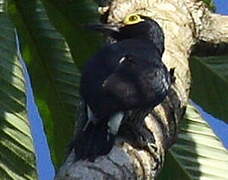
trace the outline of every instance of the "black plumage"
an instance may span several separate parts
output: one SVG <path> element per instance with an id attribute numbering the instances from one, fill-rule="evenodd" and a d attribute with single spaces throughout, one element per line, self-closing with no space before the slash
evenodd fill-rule
<path id="1" fill-rule="evenodd" d="M 167 94 L 171 84 L 171 76 L 166 67 L 161 60 L 164 49 L 164 35 L 162 30 L 156 22 L 147 17 L 141 16 L 140 22 L 122 27 L 114 30 L 107 25 L 98 25 L 93 27 L 108 34 L 118 42 L 106 46 L 88 61 L 82 74 L 80 88 L 81 95 L 86 105 L 86 112 L 87 116 L 85 125 L 78 133 L 74 142 L 73 146 L 75 150 L 76 160 L 85 159 L 92 161 L 97 157 L 109 153 L 113 146 L 115 138 L 122 120 L 127 111 L 139 108 L 152 108 L 159 104 L 163 101 Z"/>

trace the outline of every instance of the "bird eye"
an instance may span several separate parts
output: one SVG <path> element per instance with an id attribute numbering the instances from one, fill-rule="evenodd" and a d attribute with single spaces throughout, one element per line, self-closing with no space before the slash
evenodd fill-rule
<path id="1" fill-rule="evenodd" d="M 129 20 L 130 22 L 137 21 L 139 17 L 137 15 L 133 15 L 129 17 Z"/>
<path id="2" fill-rule="evenodd" d="M 125 18 L 123 22 L 125 25 L 137 24 L 138 23 L 144 21 L 140 16 L 139 14 L 131 14 L 126 17 Z"/>

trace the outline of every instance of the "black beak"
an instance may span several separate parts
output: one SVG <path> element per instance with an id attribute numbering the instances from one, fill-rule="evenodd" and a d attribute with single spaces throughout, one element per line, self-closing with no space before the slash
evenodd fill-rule
<path id="1" fill-rule="evenodd" d="M 117 26 L 106 24 L 88 24 L 86 27 L 91 30 L 95 30 L 96 31 L 101 32 L 107 35 L 111 35 L 119 32 L 119 28 Z"/>

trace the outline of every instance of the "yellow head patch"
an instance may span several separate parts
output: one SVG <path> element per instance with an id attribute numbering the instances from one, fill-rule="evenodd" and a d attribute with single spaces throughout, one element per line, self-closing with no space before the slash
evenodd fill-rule
<path id="1" fill-rule="evenodd" d="M 139 14 L 134 13 L 134 14 L 127 15 L 124 20 L 123 23 L 126 25 L 136 24 L 145 20 L 141 18 Z"/>

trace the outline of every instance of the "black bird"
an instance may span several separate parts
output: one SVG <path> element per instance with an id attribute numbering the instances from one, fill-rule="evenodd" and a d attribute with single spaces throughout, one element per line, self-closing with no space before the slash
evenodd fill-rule
<path id="1" fill-rule="evenodd" d="M 93 25 L 92 28 L 107 34 L 118 42 L 106 46 L 88 61 L 82 74 L 80 86 L 80 93 L 86 105 L 86 122 L 84 126 L 79 132 L 73 144 L 75 151 L 76 160 L 83 160 L 87 159 L 93 161 L 99 156 L 108 154 L 111 150 L 114 144 L 115 137 L 118 131 L 122 121 L 127 111 L 139 108 L 153 108 L 164 100 L 169 90 L 171 83 L 171 77 L 170 73 L 162 62 L 161 58 L 164 51 L 164 35 L 160 26 L 153 20 L 147 17 L 136 14 L 131 14 L 125 18 L 123 22 L 125 26 L 119 28 L 109 25 L 102 24 L 98 25 Z"/>

